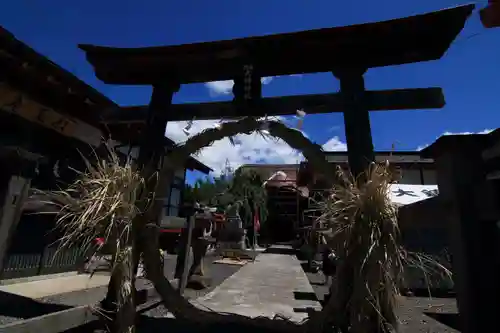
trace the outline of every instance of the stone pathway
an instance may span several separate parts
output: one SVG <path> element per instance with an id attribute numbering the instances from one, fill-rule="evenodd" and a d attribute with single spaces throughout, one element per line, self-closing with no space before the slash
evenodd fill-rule
<path id="1" fill-rule="evenodd" d="M 209 308 L 218 312 L 234 313 L 251 317 L 264 316 L 272 318 L 276 315 L 282 315 L 295 322 L 299 322 L 306 318 L 308 310 L 314 309 L 318 310 L 322 308 L 316 298 L 314 291 L 301 267 L 300 263 L 295 256 L 286 254 L 264 253 L 258 256 L 254 262 L 250 262 L 208 294 L 193 301 L 194 304 L 203 308 Z"/>

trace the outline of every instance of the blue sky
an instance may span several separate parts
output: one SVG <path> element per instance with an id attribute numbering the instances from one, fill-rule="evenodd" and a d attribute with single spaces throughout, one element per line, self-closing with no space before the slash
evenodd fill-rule
<path id="1" fill-rule="evenodd" d="M 4 3 L 0 12 L 0 24 L 13 33 L 20 39 L 96 88 L 121 105 L 148 103 L 150 87 L 127 87 L 106 85 L 96 79 L 82 52 L 77 47 L 78 43 L 131 47 L 198 42 L 338 26 L 397 18 L 462 4 L 467 1 L 439 0 L 400 1 L 392 0 L 323 1 L 317 0 L 255 0 L 251 1 L 233 0 L 168 0 L 133 1 L 101 0 L 73 1 L 51 0 L 42 1 L 18 0 Z M 444 58 L 439 61 L 369 70 L 365 76 L 367 89 L 384 89 L 438 86 L 443 87 L 447 104 L 445 108 L 437 111 L 403 111 L 372 113 L 371 120 L 375 149 L 390 149 L 393 143 L 398 150 L 414 150 L 418 147 L 432 142 L 444 132 L 477 132 L 498 127 L 500 116 L 498 109 L 500 58 L 500 29 L 486 29 L 481 26 L 477 10 Z M 271 141 L 267 147 L 261 141 L 253 151 L 250 145 L 255 138 L 249 137 L 241 147 L 228 153 L 227 143 L 200 155 L 200 159 L 219 171 L 227 158 L 234 167 L 245 162 L 292 162 L 298 158 L 281 144 Z M 338 83 L 329 73 L 299 76 L 274 78 L 264 86 L 264 96 L 333 92 L 338 90 Z M 341 148 L 345 140 L 342 116 L 338 114 L 306 116 L 303 130 L 311 139 L 321 144 L 336 137 L 334 148 Z M 213 91 L 214 85 L 197 84 L 184 86 L 174 99 L 176 103 L 228 99 L 231 95 Z M 170 124 L 166 134 L 177 140 L 183 140 L 180 129 L 185 124 Z M 214 125 L 206 121 L 196 128 L 201 129 Z M 478 8 L 485 7 L 485 1 L 477 3 Z"/>

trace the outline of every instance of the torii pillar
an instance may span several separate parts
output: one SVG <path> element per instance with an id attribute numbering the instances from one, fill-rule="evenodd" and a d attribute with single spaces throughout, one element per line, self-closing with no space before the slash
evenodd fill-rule
<path id="1" fill-rule="evenodd" d="M 343 97 L 344 106 L 343 110 L 348 159 L 350 169 L 353 175 L 357 177 L 366 171 L 370 163 L 375 160 L 368 109 L 364 106 L 364 98 L 365 88 L 363 76 L 367 69 L 363 68 L 343 68 L 333 70 L 332 73 L 340 82 L 340 91 Z"/>

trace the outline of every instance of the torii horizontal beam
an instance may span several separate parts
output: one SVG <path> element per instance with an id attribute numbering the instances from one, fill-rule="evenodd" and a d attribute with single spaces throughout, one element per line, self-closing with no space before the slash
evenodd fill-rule
<path id="1" fill-rule="evenodd" d="M 359 67 L 365 69 L 440 59 L 463 28 L 467 19 L 473 12 L 474 4 L 460 6 L 413 16 L 385 21 L 289 33 L 191 44 L 152 47 L 122 48 L 89 45 L 79 45 L 100 80 L 108 84 L 133 85 L 149 85 L 163 81 L 167 78 L 175 79 L 179 84 L 197 83 L 233 79 L 239 75 L 243 65 L 252 64 L 261 77 L 324 72 L 345 67 Z"/>
<path id="2" fill-rule="evenodd" d="M 296 110 L 302 109 L 309 114 L 316 114 L 336 112 L 343 112 L 345 108 L 342 96 L 339 92 L 329 94 L 314 94 L 263 98 L 259 103 L 259 107 L 252 109 L 253 114 L 242 114 L 240 109 L 232 101 L 197 103 L 173 104 L 169 116 L 169 121 L 182 121 L 195 119 L 199 120 L 222 119 L 232 119 L 247 116 L 281 116 L 294 114 Z M 363 103 L 368 111 L 380 111 L 426 109 L 441 109 L 445 104 L 444 96 L 441 88 L 417 88 L 413 89 L 403 89 L 372 91 L 365 91 Z M 148 106 L 134 106 L 109 109 L 103 112 L 103 124 L 128 124 L 145 122 Z"/>

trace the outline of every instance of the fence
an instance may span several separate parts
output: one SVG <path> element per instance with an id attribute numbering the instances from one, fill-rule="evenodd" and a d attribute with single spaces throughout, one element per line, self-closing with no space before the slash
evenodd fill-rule
<path id="1" fill-rule="evenodd" d="M 42 251 L 29 253 L 12 253 L 7 255 L 3 271 L 0 276 L 1 279 L 10 279 L 49 274 L 53 274 L 77 270 L 80 262 L 81 252 L 79 248 L 59 249 L 55 246 L 50 247 L 45 247 Z"/>

